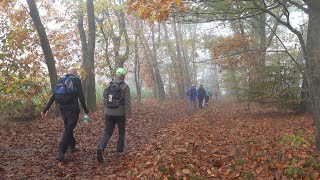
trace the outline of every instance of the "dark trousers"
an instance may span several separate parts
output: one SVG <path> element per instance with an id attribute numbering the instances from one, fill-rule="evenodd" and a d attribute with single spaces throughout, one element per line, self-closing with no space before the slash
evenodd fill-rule
<path id="1" fill-rule="evenodd" d="M 208 107 L 209 97 L 210 96 L 205 96 L 205 106 Z"/>
<path id="2" fill-rule="evenodd" d="M 209 101 L 209 96 L 205 96 L 205 103 L 208 103 Z"/>
<path id="3" fill-rule="evenodd" d="M 204 97 L 199 97 L 199 108 L 202 108 Z"/>
<path id="4" fill-rule="evenodd" d="M 60 108 L 61 112 L 64 123 L 64 132 L 61 141 L 59 145 L 59 152 L 65 154 L 66 150 L 67 152 L 68 147 L 75 147 L 76 143 L 75 137 L 74 136 L 73 131 L 77 124 L 79 116 L 80 110 L 79 108 L 74 108 L 70 107 L 72 108 Z"/>
<path id="5" fill-rule="evenodd" d="M 105 118 L 105 130 L 103 135 L 99 144 L 99 146 L 105 149 L 112 135 L 116 124 L 118 124 L 117 125 L 119 132 L 119 136 L 117 146 L 117 150 L 118 152 L 122 152 L 124 148 L 125 134 L 125 116 L 110 116 L 106 115 Z"/>

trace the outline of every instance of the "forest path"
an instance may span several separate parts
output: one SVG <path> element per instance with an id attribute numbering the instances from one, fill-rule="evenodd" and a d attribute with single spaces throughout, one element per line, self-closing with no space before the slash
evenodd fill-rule
<path id="1" fill-rule="evenodd" d="M 116 129 L 105 151 L 106 162 L 101 164 L 96 161 L 96 146 L 104 130 L 102 110 L 92 114 L 88 124 L 79 123 L 75 131 L 75 135 L 80 151 L 73 154 L 67 153 L 68 164 L 59 163 L 54 159 L 63 128 L 61 118 L 39 119 L 33 121 L 2 123 L 0 130 L 0 178 L 9 179 L 23 179 L 27 178 L 54 179 L 134 179 L 141 178 L 180 177 L 204 179 L 261 178 L 285 177 L 293 158 L 302 167 L 304 176 L 307 174 L 316 178 L 317 166 L 319 154 L 313 150 L 314 125 L 306 114 L 298 115 L 276 112 L 262 108 L 254 107 L 251 113 L 244 111 L 243 105 L 235 103 L 229 100 L 220 100 L 212 102 L 209 108 L 200 110 L 189 114 L 187 102 L 178 101 L 174 102 L 160 102 L 149 100 L 140 105 L 134 104 L 134 117 L 127 122 L 126 133 L 125 153 L 120 156 L 115 153 L 115 148 L 118 135 Z M 296 134 L 298 130 L 302 130 L 303 136 L 301 145 L 294 147 L 290 143 L 280 144 L 281 140 L 287 135 L 292 133 Z M 309 164 L 308 168 L 303 169 L 307 161 Z"/>

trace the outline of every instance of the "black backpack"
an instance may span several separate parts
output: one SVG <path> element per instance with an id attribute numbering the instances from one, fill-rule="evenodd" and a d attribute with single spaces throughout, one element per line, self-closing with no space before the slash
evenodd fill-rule
<path id="1" fill-rule="evenodd" d="M 125 83 L 123 82 L 118 83 L 112 82 L 110 82 L 109 87 L 104 90 L 104 103 L 106 107 L 111 108 L 115 108 L 119 107 L 119 106 L 124 104 L 124 100 L 123 102 L 124 97 L 122 97 L 122 92 L 121 85 Z"/>
<path id="2" fill-rule="evenodd" d="M 53 93 L 55 94 L 55 101 L 60 104 L 62 104 L 62 105 L 71 103 L 76 96 L 76 88 L 73 84 L 72 78 L 73 79 L 76 77 L 72 76 L 65 76 L 61 78 L 60 78 L 57 83 Z"/>
<path id="3" fill-rule="evenodd" d="M 189 94 L 190 97 L 195 97 L 196 89 L 190 89 Z"/>

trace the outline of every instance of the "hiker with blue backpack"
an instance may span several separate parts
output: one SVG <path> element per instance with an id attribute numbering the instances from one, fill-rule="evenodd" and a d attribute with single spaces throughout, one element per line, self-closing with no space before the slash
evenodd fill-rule
<path id="1" fill-rule="evenodd" d="M 195 111 L 197 108 L 196 99 L 197 101 L 198 96 L 198 92 L 196 88 L 195 84 L 192 84 L 192 87 L 188 89 L 186 93 L 188 97 L 189 103 L 189 109 L 191 112 L 194 108 Z"/>
<path id="2" fill-rule="evenodd" d="M 115 125 L 117 125 L 119 133 L 119 136 L 117 146 L 117 150 L 116 148 L 117 153 L 121 153 L 124 151 L 125 135 L 125 125 L 126 119 L 131 118 L 131 102 L 130 89 L 128 85 L 124 81 L 126 73 L 125 69 L 119 68 L 116 72 L 116 78 L 108 84 L 103 93 L 104 104 L 105 126 L 104 133 L 98 145 L 97 152 L 97 161 L 101 163 L 104 162 L 103 152 L 107 145 L 114 131 Z"/>
<path id="3" fill-rule="evenodd" d="M 75 152 L 79 150 L 76 146 L 76 141 L 74 136 L 73 131 L 77 124 L 80 112 L 78 101 L 79 99 L 85 113 L 88 114 L 89 112 L 86 105 L 83 93 L 81 84 L 81 80 L 77 77 L 77 72 L 76 68 L 72 67 L 68 69 L 68 70 L 66 75 L 60 78 L 56 86 L 53 90 L 53 93 L 50 99 L 45 108 L 41 113 L 41 115 L 43 118 L 47 116 L 49 110 L 54 101 L 58 103 L 64 123 L 64 132 L 61 141 L 59 145 L 58 152 L 55 160 L 61 161 L 65 161 L 65 154 L 68 148 L 71 153 Z"/>

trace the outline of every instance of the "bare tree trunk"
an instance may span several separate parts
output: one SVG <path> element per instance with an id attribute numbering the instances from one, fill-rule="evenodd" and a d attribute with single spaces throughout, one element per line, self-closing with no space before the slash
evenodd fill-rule
<path id="1" fill-rule="evenodd" d="M 155 74 L 153 67 L 154 66 L 150 63 L 152 62 L 148 62 L 150 69 L 150 73 L 152 81 L 153 87 L 153 96 L 154 98 L 158 98 L 158 93 L 157 82 Z"/>
<path id="2" fill-rule="evenodd" d="M 151 29 L 152 35 L 151 40 L 152 38 L 152 49 L 149 48 L 148 43 L 144 35 L 142 34 L 140 34 L 140 38 L 143 43 L 142 42 L 143 47 L 145 50 L 145 52 L 151 52 L 147 54 L 147 57 L 149 57 L 149 59 L 148 63 L 150 67 L 150 72 L 149 70 L 152 79 L 153 87 L 153 94 L 155 98 L 165 99 L 165 94 L 164 87 L 160 72 L 157 66 L 156 53 L 155 39 L 154 34 L 154 29 L 152 25 Z"/>
<path id="3" fill-rule="evenodd" d="M 108 21 L 110 25 L 110 34 L 113 44 L 113 48 L 115 60 L 115 68 L 113 69 L 123 68 L 124 66 L 124 62 L 128 59 L 129 55 L 129 48 L 130 44 L 126 26 L 126 23 L 123 10 L 116 10 L 115 13 L 117 17 L 119 26 L 119 34 L 117 35 L 116 36 L 108 11 L 107 14 Z M 120 55 L 120 50 L 122 38 L 124 35 L 125 47 L 125 51 L 124 55 Z"/>
<path id="4" fill-rule="evenodd" d="M 148 64 L 150 76 L 151 76 L 153 93 L 153 97 L 156 98 L 157 98 L 158 93 L 157 90 L 157 86 L 155 77 L 155 73 L 154 72 L 152 63 L 153 59 L 153 55 L 151 50 L 148 45 L 148 43 L 144 35 L 145 34 L 139 34 L 139 37 L 142 43 L 141 43 L 143 47 L 146 59 L 147 57 L 148 59 L 147 64 Z"/>
<path id="5" fill-rule="evenodd" d="M 139 59 L 138 44 L 138 35 L 136 31 L 135 36 L 135 40 L 134 44 L 135 50 L 135 55 L 134 72 L 135 82 L 137 94 L 138 103 L 141 103 L 141 91 L 140 74 L 140 63 Z M 137 22 L 137 29 L 139 29 L 139 25 Z"/>
<path id="6" fill-rule="evenodd" d="M 155 37 L 154 26 L 152 26 L 152 53 L 153 51 L 152 65 L 154 72 L 156 83 L 157 93 L 157 97 L 162 100 L 166 99 L 165 98 L 165 92 L 163 83 L 158 66 L 157 58 L 157 54 L 155 42 Z M 159 35 L 160 37 L 160 34 Z"/>
<path id="7" fill-rule="evenodd" d="M 168 77 L 168 82 L 169 90 L 170 98 L 172 99 L 173 98 L 172 85 L 171 79 L 171 75 L 169 72 Z M 171 69 L 171 68 L 170 67 L 170 69 Z"/>
<path id="8" fill-rule="evenodd" d="M 95 33 L 96 29 L 95 25 L 95 21 L 93 0 L 87 0 L 88 23 L 88 59 L 87 63 L 88 69 L 87 74 L 88 72 L 87 80 L 88 84 L 87 95 L 87 104 L 90 111 L 95 111 L 97 107 L 96 106 L 96 97 L 95 78 L 94 58 L 95 48 Z"/>
<path id="9" fill-rule="evenodd" d="M 309 14 L 309 18 L 306 49 L 307 51 L 307 58 L 305 57 L 306 62 L 308 62 L 307 67 L 307 75 L 309 75 L 308 82 L 308 89 L 311 95 L 311 101 L 313 101 L 312 106 L 312 113 L 315 121 L 316 127 L 316 146 L 317 150 L 320 150 L 320 93 L 320 61 L 319 63 L 320 55 L 319 56 L 320 48 L 320 10 L 319 12 L 320 6 L 320 1 L 310 1 L 304 0 L 308 6 Z"/>
<path id="10" fill-rule="evenodd" d="M 82 53 L 82 70 L 83 68 L 84 72 L 87 72 L 88 67 L 87 62 L 88 56 L 87 58 L 88 52 L 88 50 L 86 36 L 83 24 L 83 12 L 84 11 L 80 10 L 81 11 L 78 18 L 78 28 L 80 36 Z M 88 85 L 87 78 L 87 73 L 86 73 L 82 76 L 84 76 L 82 79 L 82 85 L 83 93 L 86 101 L 87 103 L 87 83 Z"/>
<path id="11" fill-rule="evenodd" d="M 176 57 L 174 51 L 173 52 L 174 47 L 172 45 L 169 40 L 168 32 L 166 24 L 164 24 L 164 28 L 166 43 L 170 58 L 172 63 L 173 69 L 174 78 L 177 85 L 177 94 L 180 99 L 182 95 L 183 96 L 184 96 L 184 90 L 182 82 L 180 78 L 181 74 L 178 72 L 180 72 L 176 61 Z M 182 92 L 183 94 L 181 94 Z"/>
<path id="12" fill-rule="evenodd" d="M 117 67 L 124 67 L 124 63 L 127 59 L 128 61 L 129 53 L 129 46 L 130 44 L 128 35 L 126 25 L 126 23 L 123 10 L 122 9 L 119 13 L 118 18 L 119 20 L 120 34 L 119 36 L 121 40 L 122 35 L 124 35 L 125 45 L 125 51 L 124 55 L 120 56 L 120 58 L 118 62 L 117 63 Z"/>
<path id="13" fill-rule="evenodd" d="M 266 32 L 266 13 L 263 13 L 259 15 L 259 23 L 258 21 L 259 27 L 259 47 L 260 51 L 259 58 L 259 71 L 257 72 L 263 72 L 265 66 L 266 56 L 267 45 Z"/>
<path id="14" fill-rule="evenodd" d="M 105 32 L 103 27 L 104 17 L 99 22 L 100 26 L 100 30 L 102 34 L 105 41 L 105 59 L 107 63 L 108 68 L 110 72 L 111 77 L 114 77 L 115 74 L 114 73 L 115 71 L 110 61 L 109 52 L 109 36 L 110 36 L 108 32 L 107 31 L 107 35 Z"/>
<path id="15" fill-rule="evenodd" d="M 55 65 L 55 61 L 49 41 L 44 27 L 41 21 L 39 14 L 39 12 L 34 0 L 27 0 L 30 12 L 30 15 L 32 19 L 40 39 L 41 46 L 45 57 L 45 61 L 47 65 L 50 79 L 51 86 L 52 90 L 55 86 L 57 82 L 57 73 Z"/>
<path id="16" fill-rule="evenodd" d="M 179 83 L 180 81 L 182 85 L 182 89 L 178 90 L 180 91 L 179 94 L 180 99 L 183 99 L 185 97 L 185 93 L 184 92 L 186 88 L 186 84 L 183 82 L 185 82 L 184 78 L 185 76 L 183 70 L 183 64 L 181 54 L 181 49 L 180 44 L 178 40 L 178 32 L 176 23 L 174 18 L 173 26 L 175 39 L 176 39 L 176 48 L 177 56 L 178 64 L 177 62 L 178 67 L 178 71 L 179 73 L 178 78 L 179 76 Z"/>
<path id="17" fill-rule="evenodd" d="M 154 96 L 155 98 L 159 98 L 158 86 L 157 82 L 157 78 L 155 72 L 155 65 L 156 67 L 154 59 L 156 58 L 156 53 L 155 42 L 154 31 L 154 27 L 155 26 L 151 25 L 151 29 L 152 37 L 151 36 L 152 42 L 152 51 L 150 51 L 150 48 L 148 48 L 148 52 L 153 52 L 152 53 L 150 61 L 151 60 L 150 62 L 149 60 L 151 68 L 150 69 L 152 77 L 153 83 L 152 81 L 153 85 L 153 90 Z M 147 41 L 144 42 L 147 43 Z"/>
<path id="18" fill-rule="evenodd" d="M 199 55 L 196 52 L 196 43 L 197 35 L 195 30 L 194 29 L 192 33 L 191 31 L 193 41 L 191 46 L 191 50 L 192 66 L 192 76 L 191 80 L 193 83 L 197 81 L 197 68 L 195 63 L 196 57 Z"/>
<path id="19" fill-rule="evenodd" d="M 183 72 L 184 70 L 184 78 L 186 87 L 191 86 L 191 80 L 189 72 L 189 63 L 188 56 L 186 52 L 186 46 L 184 46 L 183 39 L 183 35 L 182 31 L 181 24 L 179 24 L 177 25 L 178 29 L 178 38 L 179 36 L 178 42 L 180 43 L 182 52 Z"/>

